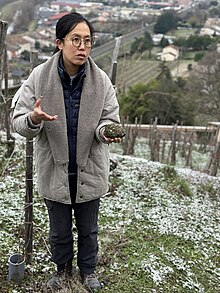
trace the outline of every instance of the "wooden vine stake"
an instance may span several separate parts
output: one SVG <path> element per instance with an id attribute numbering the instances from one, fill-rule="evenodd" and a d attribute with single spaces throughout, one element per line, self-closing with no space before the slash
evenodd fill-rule
<path id="1" fill-rule="evenodd" d="M 6 39 L 8 24 L 7 22 L 0 20 L 0 98 L 2 99 L 3 103 L 3 109 L 5 118 L 5 122 L 4 125 L 6 130 L 7 138 L 7 152 L 5 156 L 10 157 L 14 150 L 14 140 L 12 136 L 11 137 L 10 126 L 10 115 L 9 111 L 8 94 L 8 65 L 7 50 Z M 4 93 L 3 95 L 2 88 L 2 81 L 4 78 Z"/>
<path id="2" fill-rule="evenodd" d="M 8 23 L 2 20 L 0 20 L 0 98 L 2 98 L 4 102 L 4 98 L 2 94 L 2 72 L 3 64 L 3 60 L 5 45 L 6 34 L 7 34 Z"/>
<path id="3" fill-rule="evenodd" d="M 26 185 L 25 206 L 25 255 L 26 263 L 29 264 L 32 262 L 33 240 L 33 139 L 26 139 Z M 31 68 L 33 69 L 37 64 L 38 56 L 38 52 L 34 51 L 30 53 Z"/>

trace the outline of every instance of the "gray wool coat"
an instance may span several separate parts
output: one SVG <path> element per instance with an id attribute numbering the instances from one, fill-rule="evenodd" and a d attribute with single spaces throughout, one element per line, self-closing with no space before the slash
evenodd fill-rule
<path id="1" fill-rule="evenodd" d="M 35 151 L 36 169 L 38 181 L 38 191 L 44 198 L 67 204 L 71 203 L 69 190 L 68 171 L 69 154 L 68 145 L 66 120 L 63 91 L 59 75 L 57 69 L 57 63 L 61 52 L 58 52 L 47 61 L 34 69 L 20 90 L 13 114 L 13 122 L 14 130 L 21 135 L 29 139 L 36 137 L 35 142 Z M 114 89 L 108 76 L 93 61 L 90 56 L 86 63 L 86 76 L 84 81 L 81 98 L 78 122 L 77 139 L 77 161 L 78 169 L 76 202 L 79 203 L 89 201 L 100 197 L 108 191 L 109 163 L 109 145 L 103 142 L 100 129 L 112 122 L 119 123 L 119 108 Z M 44 121 L 38 126 L 30 125 L 30 112 L 33 111 L 34 105 L 37 99 L 42 93 L 42 110 L 51 115 L 58 115 L 58 120 L 52 121 Z"/>

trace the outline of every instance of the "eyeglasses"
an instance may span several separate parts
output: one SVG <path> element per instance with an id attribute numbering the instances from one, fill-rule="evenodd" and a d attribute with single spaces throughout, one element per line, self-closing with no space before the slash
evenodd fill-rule
<path id="1" fill-rule="evenodd" d="M 69 40 L 71 41 L 73 46 L 76 47 L 80 47 L 83 41 L 83 45 L 84 43 L 85 47 L 90 48 L 94 45 L 95 41 L 93 37 L 79 38 L 81 37 L 75 36 L 71 39 L 68 39 L 64 38 L 64 40 Z"/>

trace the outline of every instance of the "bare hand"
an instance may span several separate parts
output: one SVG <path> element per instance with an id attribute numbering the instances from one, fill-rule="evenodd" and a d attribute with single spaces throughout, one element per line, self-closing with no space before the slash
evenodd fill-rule
<path id="1" fill-rule="evenodd" d="M 119 143 L 123 140 L 120 138 L 109 138 L 104 136 L 106 143 Z"/>
<path id="2" fill-rule="evenodd" d="M 47 113 L 42 111 L 41 108 L 41 103 L 42 99 L 40 97 L 36 102 L 34 106 L 34 110 L 35 111 L 31 112 L 31 119 L 33 123 L 34 124 L 38 125 L 37 124 L 41 123 L 41 121 L 51 121 L 59 119 L 57 115 L 52 116 L 47 114 Z"/>

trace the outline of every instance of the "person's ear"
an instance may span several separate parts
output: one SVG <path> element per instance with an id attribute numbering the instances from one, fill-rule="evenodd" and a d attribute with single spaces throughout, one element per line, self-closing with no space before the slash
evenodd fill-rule
<path id="1" fill-rule="evenodd" d="M 56 39 L 56 44 L 59 49 L 62 50 L 63 46 L 63 41 L 59 40 L 61 39 Z"/>

